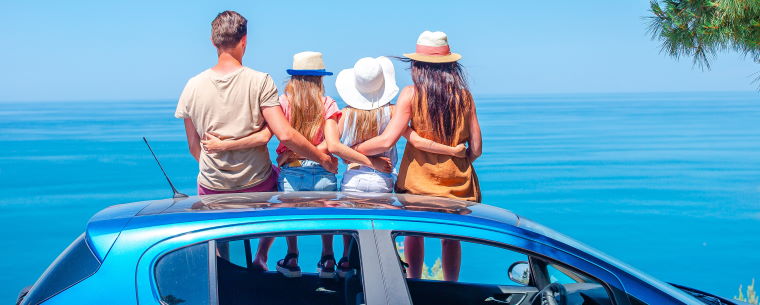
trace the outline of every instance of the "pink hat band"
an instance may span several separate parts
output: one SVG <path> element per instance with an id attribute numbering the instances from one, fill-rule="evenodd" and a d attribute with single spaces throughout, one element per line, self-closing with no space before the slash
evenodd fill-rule
<path id="1" fill-rule="evenodd" d="M 449 45 L 439 46 L 428 46 L 417 44 L 416 47 L 416 53 L 419 54 L 425 55 L 442 56 L 449 55 L 451 54 Z"/>

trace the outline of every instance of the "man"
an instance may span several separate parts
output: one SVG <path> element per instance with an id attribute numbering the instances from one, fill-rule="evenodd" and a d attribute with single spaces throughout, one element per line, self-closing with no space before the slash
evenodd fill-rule
<path id="1" fill-rule="evenodd" d="M 240 192 L 277 191 L 277 173 L 270 160 L 266 144 L 273 133 L 281 143 L 300 155 L 318 162 L 328 171 L 337 172 L 337 159 L 321 152 L 290 126 L 279 105 L 277 90 L 271 77 L 267 74 L 243 66 L 242 61 L 247 45 L 247 20 L 236 11 L 223 11 L 213 20 L 211 41 L 217 49 L 218 61 L 215 66 L 200 73 L 188 81 L 180 97 L 175 114 L 176 118 L 183 118 L 190 152 L 199 163 L 198 195 Z M 235 149 L 210 152 L 201 148 L 201 134 L 221 139 L 246 139 L 248 145 Z M 266 243 L 262 239 L 257 256 L 258 267 L 266 268 L 266 253 L 272 242 Z"/>

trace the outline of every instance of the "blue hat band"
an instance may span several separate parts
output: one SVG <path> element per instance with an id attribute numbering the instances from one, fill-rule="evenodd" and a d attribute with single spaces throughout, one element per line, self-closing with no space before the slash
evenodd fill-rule
<path id="1" fill-rule="evenodd" d="M 297 75 L 316 76 L 333 75 L 333 73 L 332 72 L 328 72 L 324 69 L 306 70 L 286 69 L 288 70 L 286 70 L 289 75 Z"/>

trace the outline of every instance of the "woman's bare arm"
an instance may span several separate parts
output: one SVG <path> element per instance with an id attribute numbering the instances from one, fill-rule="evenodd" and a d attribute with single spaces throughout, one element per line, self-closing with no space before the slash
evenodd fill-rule
<path id="1" fill-rule="evenodd" d="M 369 157 L 360 153 L 340 142 L 338 123 L 334 118 L 326 120 L 324 128 L 325 141 L 330 152 L 352 163 L 356 163 L 374 168 L 379 171 L 390 173 L 392 169 L 389 158 L 383 158 Z"/>
<path id="2" fill-rule="evenodd" d="M 238 150 L 243 149 L 251 148 L 267 144 L 272 137 L 272 133 L 268 126 L 264 126 L 261 130 L 239 139 L 223 139 L 218 134 L 208 133 L 204 134 L 204 138 L 201 142 L 205 150 L 211 153 L 222 151 Z"/>
<path id="3" fill-rule="evenodd" d="M 470 115 L 469 126 L 470 136 L 468 142 L 468 151 L 467 156 L 473 163 L 482 153 L 482 137 L 479 122 L 477 117 L 475 104 L 473 100 L 472 109 Z"/>
<path id="4" fill-rule="evenodd" d="M 407 127 L 404 133 L 404 136 L 411 145 L 420 150 L 436 154 L 447 155 L 462 158 L 466 157 L 466 146 L 463 144 L 459 144 L 455 146 L 450 146 L 436 142 L 432 140 L 424 138 L 415 132 L 411 127 Z"/>
<path id="5" fill-rule="evenodd" d="M 411 114 L 411 104 L 414 94 L 414 88 L 408 85 L 400 94 L 391 119 L 388 125 L 382 134 L 376 137 L 370 139 L 356 146 L 355 149 L 359 152 L 366 155 L 374 155 L 379 154 L 388 150 L 394 145 L 403 134 L 408 126 Z"/>
<path id="6" fill-rule="evenodd" d="M 262 107 L 262 113 L 268 125 L 271 130 L 281 143 L 299 155 L 311 160 L 317 161 L 327 170 L 333 173 L 337 173 L 337 159 L 321 152 L 302 135 L 292 128 L 283 113 L 281 107 L 278 106 Z"/>

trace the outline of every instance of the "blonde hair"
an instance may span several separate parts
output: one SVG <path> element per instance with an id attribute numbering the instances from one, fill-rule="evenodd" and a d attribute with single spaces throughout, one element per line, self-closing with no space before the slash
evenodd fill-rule
<path id="1" fill-rule="evenodd" d="M 285 90 L 290 106 L 290 123 L 293 128 L 309 140 L 312 141 L 325 124 L 323 104 L 324 87 L 321 76 L 293 75 L 286 85 Z"/>
<path id="2" fill-rule="evenodd" d="M 344 108 L 343 113 L 347 122 L 355 122 L 355 136 L 354 134 L 355 143 L 360 143 L 379 135 L 379 131 L 381 125 L 379 113 L 383 112 L 385 107 L 390 107 L 390 105 L 369 110 L 363 110 L 354 108 L 349 106 L 349 107 Z"/>

